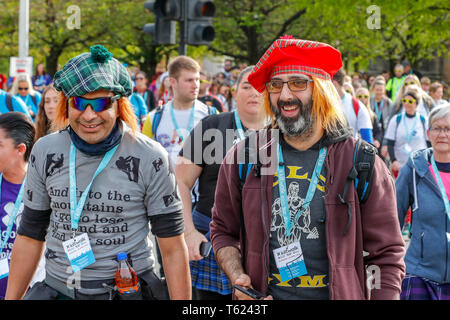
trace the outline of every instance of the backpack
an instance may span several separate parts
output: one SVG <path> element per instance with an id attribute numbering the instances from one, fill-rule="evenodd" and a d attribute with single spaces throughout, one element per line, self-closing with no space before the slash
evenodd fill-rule
<path id="1" fill-rule="evenodd" d="M 418 113 L 421 121 L 424 132 L 424 136 L 425 138 L 427 137 L 426 132 L 426 120 L 424 116 L 422 114 Z M 402 117 L 402 113 L 400 113 L 396 115 L 396 121 L 395 134 L 394 136 L 396 139 L 397 135 L 397 130 L 398 126 L 401 121 Z"/>
<path id="2" fill-rule="evenodd" d="M 157 107 L 155 113 L 152 123 L 152 134 L 154 139 L 156 139 L 156 132 L 161 120 L 163 111 L 164 111 L 164 105 Z M 214 107 L 208 106 L 208 113 L 209 115 L 218 113 L 217 109 Z"/>
<path id="3" fill-rule="evenodd" d="M 350 184 L 354 182 L 360 203 L 364 203 L 368 198 L 370 194 L 374 167 L 377 150 L 373 145 L 361 139 L 358 139 L 355 147 L 353 161 L 353 165 L 347 177 L 343 193 L 338 195 L 340 201 L 348 206 L 348 221 L 344 231 L 344 236 L 349 229 L 352 216 L 350 204 L 345 201 L 350 185 Z M 248 163 L 239 163 L 239 188 L 241 193 L 246 180 L 254 164 Z M 254 172 L 255 176 L 260 176 L 260 171 L 261 165 L 259 162 L 258 156 Z M 243 215 L 242 209 L 241 211 L 241 230 L 243 230 L 243 243 L 245 243 L 245 233 Z M 248 143 L 245 146 L 245 159 L 248 159 L 249 150 L 248 149 Z M 246 251 L 241 250 L 241 254 Z"/>

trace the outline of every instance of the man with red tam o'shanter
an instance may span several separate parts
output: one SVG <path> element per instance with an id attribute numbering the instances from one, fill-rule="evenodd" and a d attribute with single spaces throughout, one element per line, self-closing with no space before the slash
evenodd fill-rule
<path id="1" fill-rule="evenodd" d="M 398 299 L 405 270 L 403 259 L 405 251 L 397 218 L 394 182 L 382 160 L 375 155 L 374 147 L 363 141 L 354 139 L 341 108 L 339 96 L 331 80 L 333 76 L 342 66 L 341 53 L 326 43 L 283 37 L 272 44 L 256 65 L 248 78 L 251 85 L 265 96 L 266 111 L 273 123 L 267 128 L 241 142 L 229 151 L 220 169 L 210 227 L 212 244 L 218 262 L 233 284 L 246 288 L 254 288 L 269 299 Z M 360 162 L 359 154 L 371 154 L 372 164 Z M 236 289 L 233 298 L 248 299 L 247 295 Z M 362 180 L 361 170 L 371 173 L 371 178 Z"/>

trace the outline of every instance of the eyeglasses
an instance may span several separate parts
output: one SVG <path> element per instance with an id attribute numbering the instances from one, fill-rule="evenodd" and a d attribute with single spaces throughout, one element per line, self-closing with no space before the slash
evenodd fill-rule
<path id="1" fill-rule="evenodd" d="M 23 87 L 19 87 L 18 90 L 21 91 L 27 91 L 29 88 L 28 87 L 24 88 Z"/>
<path id="2" fill-rule="evenodd" d="M 136 80 L 144 80 L 144 78 L 142 77 L 137 77 Z"/>
<path id="3" fill-rule="evenodd" d="M 86 109 L 89 104 L 92 108 L 94 112 L 100 112 L 108 109 L 112 106 L 113 102 L 118 100 L 122 96 L 118 95 L 114 95 L 116 96 L 92 99 L 88 99 L 79 97 L 71 97 L 69 100 L 69 105 L 74 108 L 82 112 Z"/>
<path id="4" fill-rule="evenodd" d="M 208 84 L 211 82 L 205 79 L 200 79 L 200 83 Z"/>
<path id="5" fill-rule="evenodd" d="M 450 128 L 446 127 L 448 128 L 443 128 L 435 127 L 430 129 L 431 133 L 435 134 L 433 135 L 438 135 L 443 132 L 445 135 L 449 135 L 450 133 Z"/>
<path id="6" fill-rule="evenodd" d="M 349 89 L 345 89 L 346 92 L 350 94 L 352 94 L 352 91 Z"/>
<path id="7" fill-rule="evenodd" d="M 356 98 L 361 99 L 361 98 L 368 99 L 369 97 L 369 95 L 361 94 L 356 96 L 358 97 Z"/>
<path id="8" fill-rule="evenodd" d="M 417 84 L 413 81 L 407 81 L 409 82 L 405 82 L 404 85 L 406 86 L 410 85 L 414 85 Z"/>
<path id="9" fill-rule="evenodd" d="M 269 93 L 280 93 L 282 90 L 285 83 L 287 83 L 289 89 L 294 92 L 302 91 L 306 90 L 308 82 L 312 82 L 314 80 L 306 79 L 290 79 L 292 80 L 284 81 L 284 82 L 280 80 L 271 80 L 270 82 L 266 83 L 266 88 Z"/>
<path id="10" fill-rule="evenodd" d="M 416 103 L 416 100 L 414 99 L 410 99 L 404 98 L 400 101 L 402 101 L 402 103 L 407 103 L 411 104 Z"/>

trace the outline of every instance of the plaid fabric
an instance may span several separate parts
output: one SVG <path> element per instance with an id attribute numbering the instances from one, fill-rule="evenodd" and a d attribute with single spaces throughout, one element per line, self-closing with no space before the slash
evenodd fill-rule
<path id="1" fill-rule="evenodd" d="M 91 47 L 91 53 L 83 53 L 73 58 L 59 71 L 55 74 L 54 81 L 54 86 L 58 91 L 62 91 L 68 97 L 81 96 L 99 89 L 103 89 L 125 96 L 129 96 L 132 92 L 132 82 L 129 74 L 125 67 L 116 59 L 110 57 L 112 56 L 104 47 L 100 56 L 98 48 Z"/>
<path id="2" fill-rule="evenodd" d="M 450 283 L 446 283 L 440 284 L 436 282 L 423 278 L 410 275 L 406 275 L 402 283 L 402 290 L 400 298 L 402 300 L 450 300 Z"/>
<path id="3" fill-rule="evenodd" d="M 215 256 L 212 250 L 209 256 L 200 260 L 190 262 L 192 285 L 194 287 L 201 290 L 216 292 L 223 295 L 227 295 L 232 293 L 232 286 L 224 272 L 220 268 L 215 260 Z"/>

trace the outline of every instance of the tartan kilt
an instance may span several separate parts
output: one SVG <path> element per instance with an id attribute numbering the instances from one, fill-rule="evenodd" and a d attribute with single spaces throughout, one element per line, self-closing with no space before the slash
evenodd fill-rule
<path id="1" fill-rule="evenodd" d="M 400 297 L 401 300 L 450 300 L 450 283 L 445 283 L 441 284 L 427 279 L 407 274 L 404 279 L 402 283 L 402 291 Z"/>

